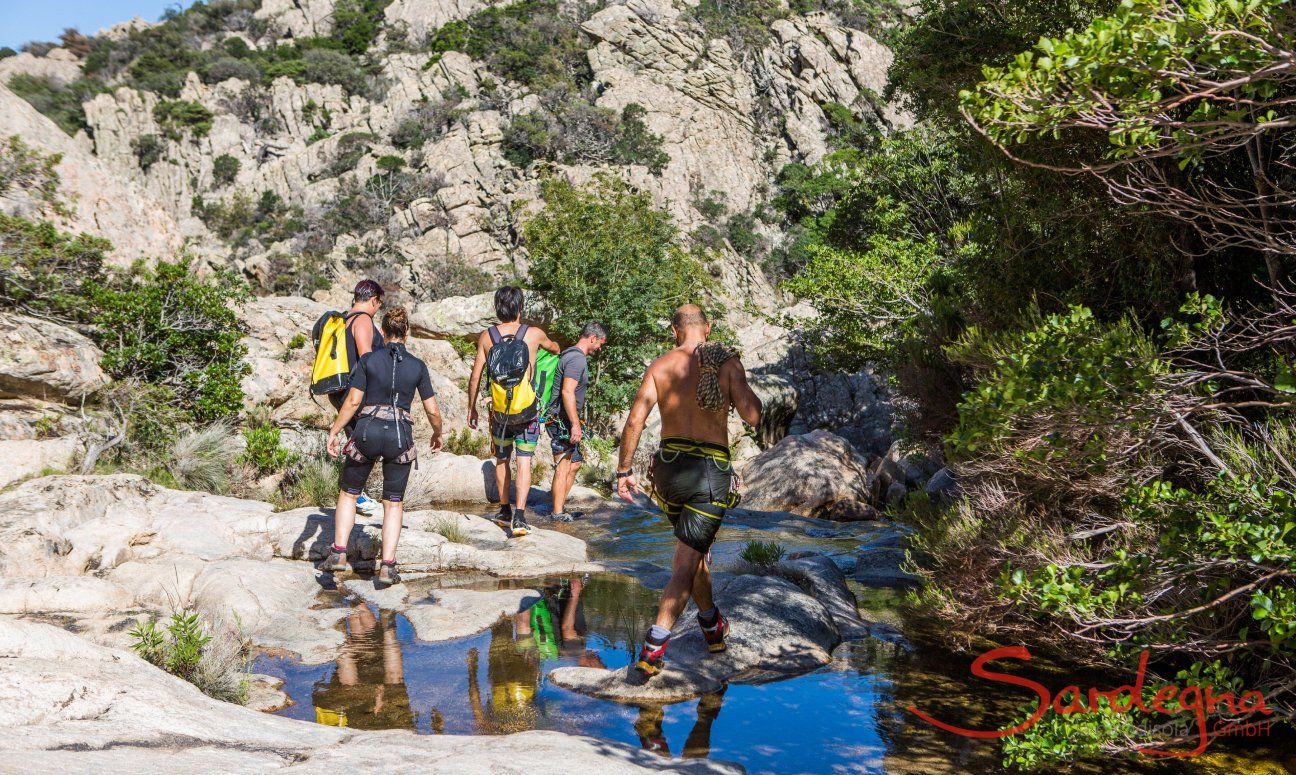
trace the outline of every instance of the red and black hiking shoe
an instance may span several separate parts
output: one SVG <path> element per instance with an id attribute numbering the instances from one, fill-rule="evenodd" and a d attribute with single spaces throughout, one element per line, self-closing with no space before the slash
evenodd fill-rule
<path id="1" fill-rule="evenodd" d="M 710 626 L 706 625 L 699 614 L 698 621 L 710 653 L 717 653 L 725 651 L 727 647 L 726 640 L 729 630 L 729 624 L 726 618 L 717 611 L 714 623 Z"/>
<path id="2" fill-rule="evenodd" d="M 653 645 L 646 639 L 641 649 L 635 667 L 644 677 L 651 677 L 661 672 L 664 667 L 665 659 L 664 659 L 669 639 L 658 645 Z"/>

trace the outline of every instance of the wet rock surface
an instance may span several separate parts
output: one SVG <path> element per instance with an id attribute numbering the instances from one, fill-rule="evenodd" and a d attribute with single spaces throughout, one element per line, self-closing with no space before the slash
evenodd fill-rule
<path id="1" fill-rule="evenodd" d="M 776 575 L 751 575 L 714 574 L 714 602 L 731 623 L 727 649 L 715 655 L 709 652 L 696 619 L 696 608 L 691 602 L 673 629 L 664 672 L 644 682 L 633 666 L 614 671 L 585 667 L 563 667 L 550 672 L 549 679 L 558 686 L 603 699 L 632 704 L 668 704 L 710 693 L 748 673 L 795 675 L 828 663 L 834 648 L 845 638 L 866 636 L 867 629 L 854 608 L 854 597 L 846 587 L 843 575 L 825 557 L 802 559 L 790 564 L 787 575 L 801 583 Z"/>

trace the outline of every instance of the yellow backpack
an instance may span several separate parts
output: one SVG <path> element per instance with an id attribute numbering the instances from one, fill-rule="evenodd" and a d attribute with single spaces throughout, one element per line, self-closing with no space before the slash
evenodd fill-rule
<path id="1" fill-rule="evenodd" d="M 529 423 L 538 416 L 538 404 L 536 390 L 529 379 L 531 368 L 529 348 L 524 339 L 529 326 L 523 323 L 515 334 L 503 335 L 495 325 L 487 330 L 492 343 L 486 359 L 486 370 L 490 390 L 492 410 L 498 421 L 505 425 L 519 425 Z"/>
<path id="2" fill-rule="evenodd" d="M 322 395 L 342 392 L 349 388 L 351 370 L 353 366 L 349 361 L 349 349 L 347 345 L 347 316 L 333 310 L 321 316 L 314 325 L 312 332 L 312 338 L 316 351 L 311 377 L 310 392 L 314 395 Z"/>

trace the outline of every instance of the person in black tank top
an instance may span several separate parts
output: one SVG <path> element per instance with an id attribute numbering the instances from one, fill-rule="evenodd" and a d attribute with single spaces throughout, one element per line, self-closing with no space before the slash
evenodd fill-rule
<path id="1" fill-rule="evenodd" d="M 403 518 L 403 499 L 412 466 L 417 457 L 411 413 L 415 394 L 421 401 L 433 430 L 430 447 L 433 454 L 442 448 L 442 422 L 427 366 L 404 348 L 409 326 L 405 309 L 398 307 L 388 310 L 383 319 L 384 345 L 362 356 L 353 371 L 344 404 L 331 429 L 328 441 L 329 456 L 342 455 L 343 461 L 335 520 L 334 542 L 323 569 L 327 571 L 347 570 L 347 543 L 355 521 L 356 501 L 376 461 L 383 461 L 383 502 L 382 554 L 378 576 L 380 587 L 400 582 L 395 566 L 395 554 Z M 340 432 L 355 418 L 354 429 L 344 447 L 340 441 Z"/>
<path id="2" fill-rule="evenodd" d="M 385 343 L 383 335 L 373 319 L 383 304 L 384 291 L 376 281 L 366 279 L 358 283 L 353 292 L 353 305 L 345 316 L 347 334 L 345 341 L 349 364 L 357 365 L 362 357 L 371 351 L 382 348 Z M 337 393 L 328 394 L 327 398 L 334 409 L 340 411 L 347 394 L 345 390 Z M 354 430 L 355 418 L 346 426 L 349 433 Z"/>

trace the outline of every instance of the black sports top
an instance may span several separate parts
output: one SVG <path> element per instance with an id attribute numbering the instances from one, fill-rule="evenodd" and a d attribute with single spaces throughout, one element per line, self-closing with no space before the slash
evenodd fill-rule
<path id="1" fill-rule="evenodd" d="M 394 341 L 374 350 L 362 357 L 352 373 L 350 386 L 364 392 L 362 406 L 379 405 L 390 405 L 393 401 L 393 389 L 397 406 L 407 411 L 411 409 L 413 395 L 416 391 L 422 401 L 435 395 L 425 363 L 408 352 L 403 344 Z"/>

